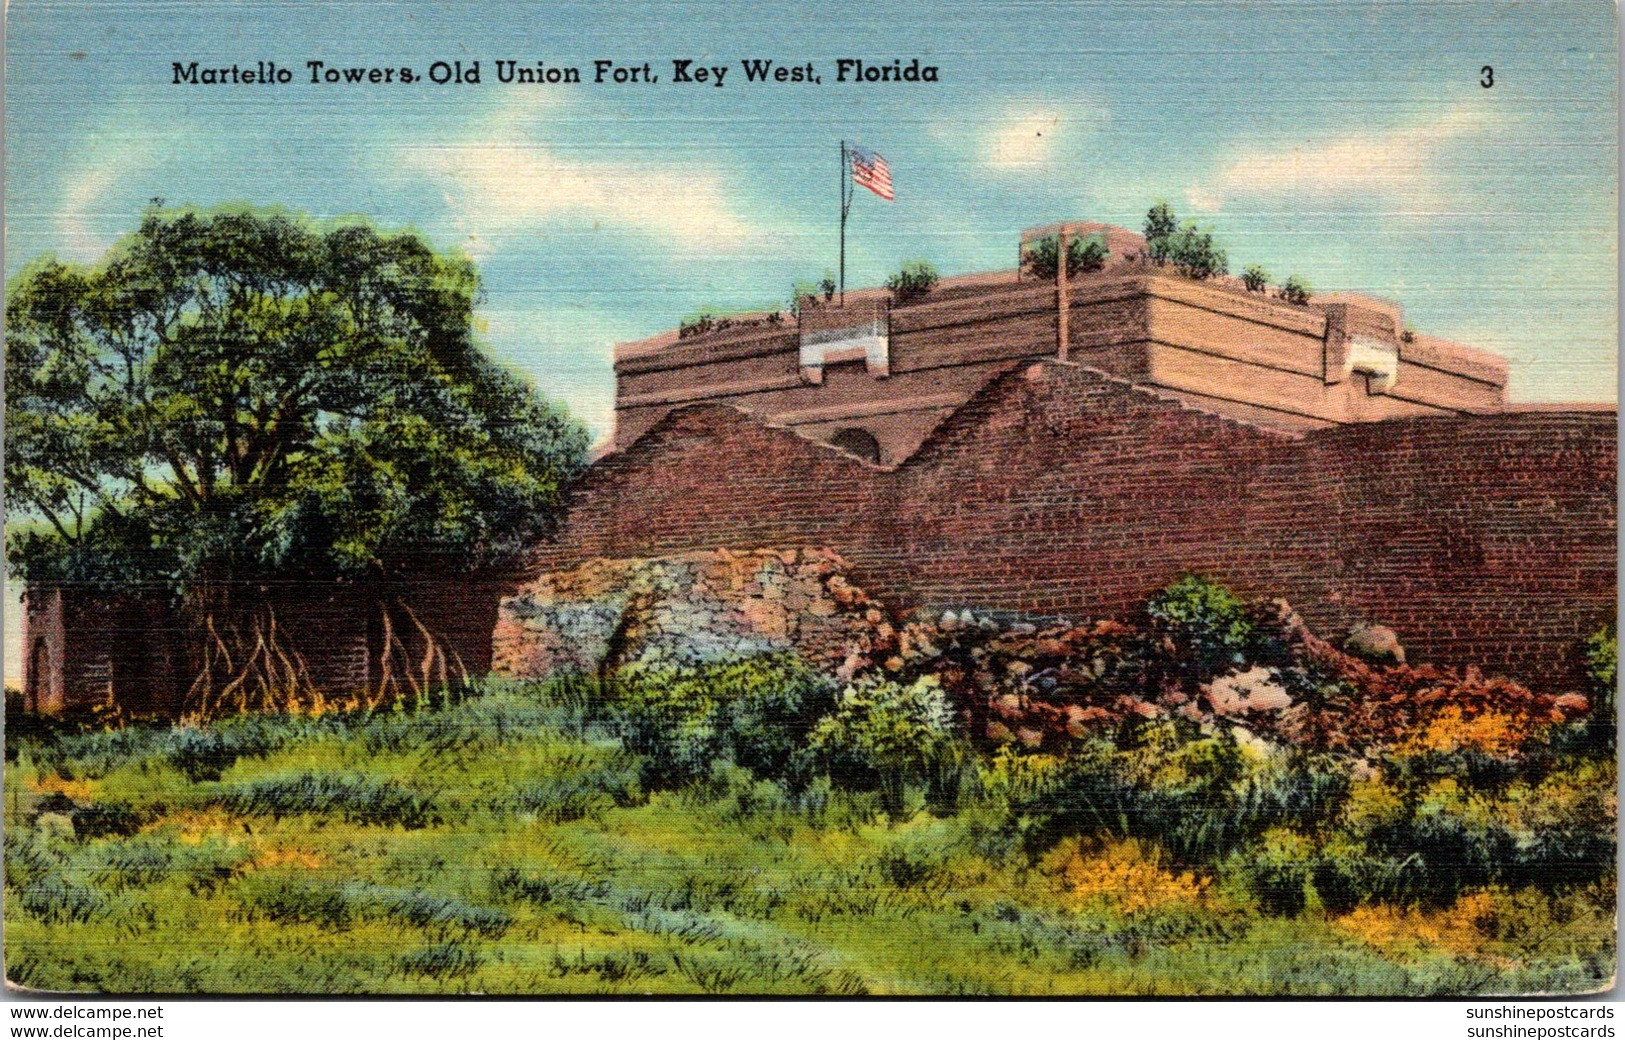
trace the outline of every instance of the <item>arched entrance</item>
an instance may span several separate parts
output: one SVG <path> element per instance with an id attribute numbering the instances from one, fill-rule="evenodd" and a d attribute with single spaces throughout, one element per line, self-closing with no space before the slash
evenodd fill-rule
<path id="1" fill-rule="evenodd" d="M 866 430 L 859 428 L 847 428 L 839 431 L 831 439 L 829 443 L 849 453 L 870 462 L 877 463 L 881 462 L 881 451 L 877 439 Z"/>

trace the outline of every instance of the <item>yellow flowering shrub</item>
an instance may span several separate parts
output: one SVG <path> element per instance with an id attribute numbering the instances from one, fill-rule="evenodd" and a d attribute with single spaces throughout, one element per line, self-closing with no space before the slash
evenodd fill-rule
<path id="1" fill-rule="evenodd" d="M 1210 879 L 1192 873 L 1171 871 L 1162 866 L 1160 854 L 1153 846 L 1149 853 L 1137 840 L 1107 841 L 1098 848 L 1086 851 L 1075 847 L 1060 869 L 1061 884 L 1076 908 L 1102 906 L 1123 914 L 1133 914 L 1161 908 L 1173 904 L 1202 904 L 1209 898 Z"/>
<path id="2" fill-rule="evenodd" d="M 1409 755 L 1432 753 L 1441 754 L 1476 751 L 1502 758 L 1514 757 L 1533 734 L 1534 727 L 1528 717 L 1519 717 L 1492 710 L 1469 714 L 1456 704 L 1443 708 L 1432 716 L 1419 730 L 1412 731 L 1397 745 L 1399 753 Z"/>

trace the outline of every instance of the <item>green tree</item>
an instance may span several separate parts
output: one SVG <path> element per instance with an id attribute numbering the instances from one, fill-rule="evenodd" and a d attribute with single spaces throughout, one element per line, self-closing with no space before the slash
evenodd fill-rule
<path id="1" fill-rule="evenodd" d="M 886 287 L 902 298 L 929 292 L 939 282 L 939 274 L 934 265 L 925 259 L 904 260 L 898 272 L 887 278 Z"/>
<path id="2" fill-rule="evenodd" d="M 1211 232 L 1201 229 L 1191 220 L 1181 224 L 1166 201 L 1158 201 L 1148 212 L 1144 227 L 1148 257 L 1159 265 L 1171 265 L 1186 277 L 1202 280 L 1228 271 L 1228 258 L 1225 250 L 1216 243 Z"/>
<path id="3" fill-rule="evenodd" d="M 1143 233 L 1149 247 L 1154 248 L 1154 244 L 1175 234 L 1179 227 L 1178 221 L 1169 203 L 1164 200 L 1158 200 L 1148 211 L 1143 229 Z"/>
<path id="4" fill-rule="evenodd" d="M 291 620 L 252 592 L 270 581 L 347 581 L 375 590 L 385 646 L 375 698 L 388 697 L 457 667 L 400 593 L 401 579 L 428 566 L 479 568 L 510 558 L 547 530 L 588 447 L 585 429 L 483 353 L 472 332 L 479 278 L 468 258 L 434 252 L 416 233 L 383 233 L 355 220 L 321 228 L 305 218 L 273 212 L 162 210 L 157 204 L 93 267 L 43 258 L 17 277 L 7 290 L 5 503 L 19 524 L 7 544 L 8 567 L 22 578 L 168 593 L 198 636 L 188 710 L 297 706 L 318 699 L 296 649 L 284 644 Z"/>

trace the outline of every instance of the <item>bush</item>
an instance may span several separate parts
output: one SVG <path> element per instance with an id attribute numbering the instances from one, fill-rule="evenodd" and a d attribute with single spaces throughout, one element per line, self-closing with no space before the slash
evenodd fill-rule
<path id="1" fill-rule="evenodd" d="M 1096 235 L 1085 238 L 1069 238 L 1067 253 L 1067 273 L 1069 278 L 1081 273 L 1100 270 L 1110 253 L 1103 239 Z M 1023 255 L 1023 266 L 1030 275 L 1040 279 L 1055 279 L 1057 272 L 1057 259 L 1059 251 L 1059 235 L 1049 235 L 1031 242 Z"/>
<path id="2" fill-rule="evenodd" d="M 968 761 L 967 751 L 956 733 L 944 692 L 933 676 L 906 685 L 887 679 L 867 678 L 844 689 L 833 713 L 819 722 L 808 737 L 809 752 L 837 786 L 879 792 L 886 811 L 895 817 L 904 813 L 908 788 L 925 785 L 928 799 L 940 805 L 956 803 Z"/>
<path id="3" fill-rule="evenodd" d="M 1175 267 L 1178 272 L 1186 277 L 1201 280 L 1226 273 L 1228 269 L 1227 252 L 1216 244 L 1211 233 L 1200 229 L 1193 223 L 1188 223 L 1174 235 L 1161 240 L 1162 248 L 1161 259 Z"/>
<path id="4" fill-rule="evenodd" d="M 1312 842 L 1288 829 L 1272 829 L 1235 857 L 1233 868 L 1267 915 L 1293 917 L 1304 911 L 1307 901 L 1307 889 L 1318 862 Z"/>
<path id="5" fill-rule="evenodd" d="M 1269 280 L 1269 272 L 1259 264 L 1250 264 L 1245 269 L 1241 277 L 1245 288 L 1250 292 L 1263 293 L 1267 288 Z"/>
<path id="6" fill-rule="evenodd" d="M 1615 625 L 1610 623 L 1586 640 L 1584 652 L 1586 671 L 1594 704 L 1612 706 L 1614 702 L 1617 688 L 1617 634 Z"/>
<path id="7" fill-rule="evenodd" d="M 1204 279 L 1224 273 L 1228 270 L 1227 253 L 1216 244 L 1211 233 L 1201 229 L 1191 220 L 1180 225 L 1170 206 L 1164 201 L 1158 201 L 1148 213 L 1144 227 L 1148 256 L 1159 265 L 1171 265 L 1187 278 Z"/>
<path id="8" fill-rule="evenodd" d="M 1149 245 L 1173 235 L 1178 229 L 1178 221 L 1169 204 L 1163 200 L 1159 200 L 1149 209 L 1143 229 L 1143 234 Z"/>
<path id="9" fill-rule="evenodd" d="M 789 654 L 746 658 L 689 670 L 630 669 L 622 673 L 615 710 L 621 737 L 628 748 L 644 756 L 643 780 L 650 785 L 672 785 L 708 775 L 717 761 L 730 761 L 763 776 L 800 782 L 801 750 L 814 721 L 830 706 L 834 684 Z"/>
<path id="10" fill-rule="evenodd" d="M 476 951 L 458 942 L 453 941 L 434 944 L 401 956 L 400 963 L 403 973 L 423 975 L 433 978 L 461 977 L 469 975 L 479 967 L 482 959 Z"/>
<path id="11" fill-rule="evenodd" d="M 1279 290 L 1279 298 L 1285 302 L 1297 305 L 1306 305 L 1311 297 L 1311 290 L 1307 283 L 1294 273 L 1283 282 Z"/>
<path id="12" fill-rule="evenodd" d="M 1198 575 L 1189 575 L 1169 586 L 1149 601 L 1147 611 L 1153 628 L 1172 644 L 1174 664 L 1192 684 L 1204 682 L 1237 664 L 1243 663 L 1254 629 L 1245 604 L 1223 585 Z"/>
<path id="13" fill-rule="evenodd" d="M 939 274 L 934 265 L 923 259 L 903 261 L 899 271 L 888 278 L 885 284 L 899 299 L 928 292 L 939 282 Z"/>

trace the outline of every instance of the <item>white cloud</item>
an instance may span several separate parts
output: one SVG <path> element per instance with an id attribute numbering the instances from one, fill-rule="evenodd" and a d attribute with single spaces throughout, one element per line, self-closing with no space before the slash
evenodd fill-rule
<path id="1" fill-rule="evenodd" d="M 1241 152 L 1208 181 L 1189 187 L 1186 199 L 1197 209 L 1213 211 L 1238 198 L 1345 199 L 1398 199 L 1412 205 L 1432 205 L 1442 200 L 1447 173 L 1442 154 L 1452 142 L 1488 129 L 1492 118 L 1481 109 L 1458 107 L 1438 116 L 1382 133 L 1355 133 L 1283 148 Z"/>
<path id="2" fill-rule="evenodd" d="M 96 230 L 95 217 L 109 197 L 131 181 L 145 175 L 171 155 L 176 154 L 192 133 L 188 125 L 149 119 L 142 110 L 132 105 L 119 105 L 104 125 L 87 137 L 83 156 L 69 165 L 63 179 L 63 194 L 54 218 L 65 256 L 89 263 L 101 257 L 117 236 Z"/>
<path id="3" fill-rule="evenodd" d="M 986 145 L 985 162 L 994 169 L 1006 172 L 1031 172 L 1042 168 L 1050 161 L 1066 127 L 1062 114 L 1056 110 L 1009 112 L 992 124 Z"/>
<path id="4" fill-rule="evenodd" d="M 500 355 L 530 375 L 540 389 L 552 399 L 566 403 L 574 415 L 588 424 L 602 441 L 613 431 L 613 351 L 616 343 L 638 338 L 638 326 L 624 315 L 592 307 L 563 305 L 549 308 L 483 309 L 476 319 L 478 332 L 500 350 Z"/>
<path id="5" fill-rule="evenodd" d="M 405 165 L 433 176 L 470 237 L 470 250 L 477 256 L 488 249 L 487 240 L 501 233 L 546 226 L 569 219 L 623 228 L 657 237 L 684 251 L 739 251 L 761 243 L 765 236 L 735 205 L 719 172 L 709 167 L 624 159 L 585 160 L 564 154 L 538 139 L 538 123 L 548 106 L 529 102 L 504 104 L 466 137 L 446 143 L 401 146 L 398 153 Z"/>

